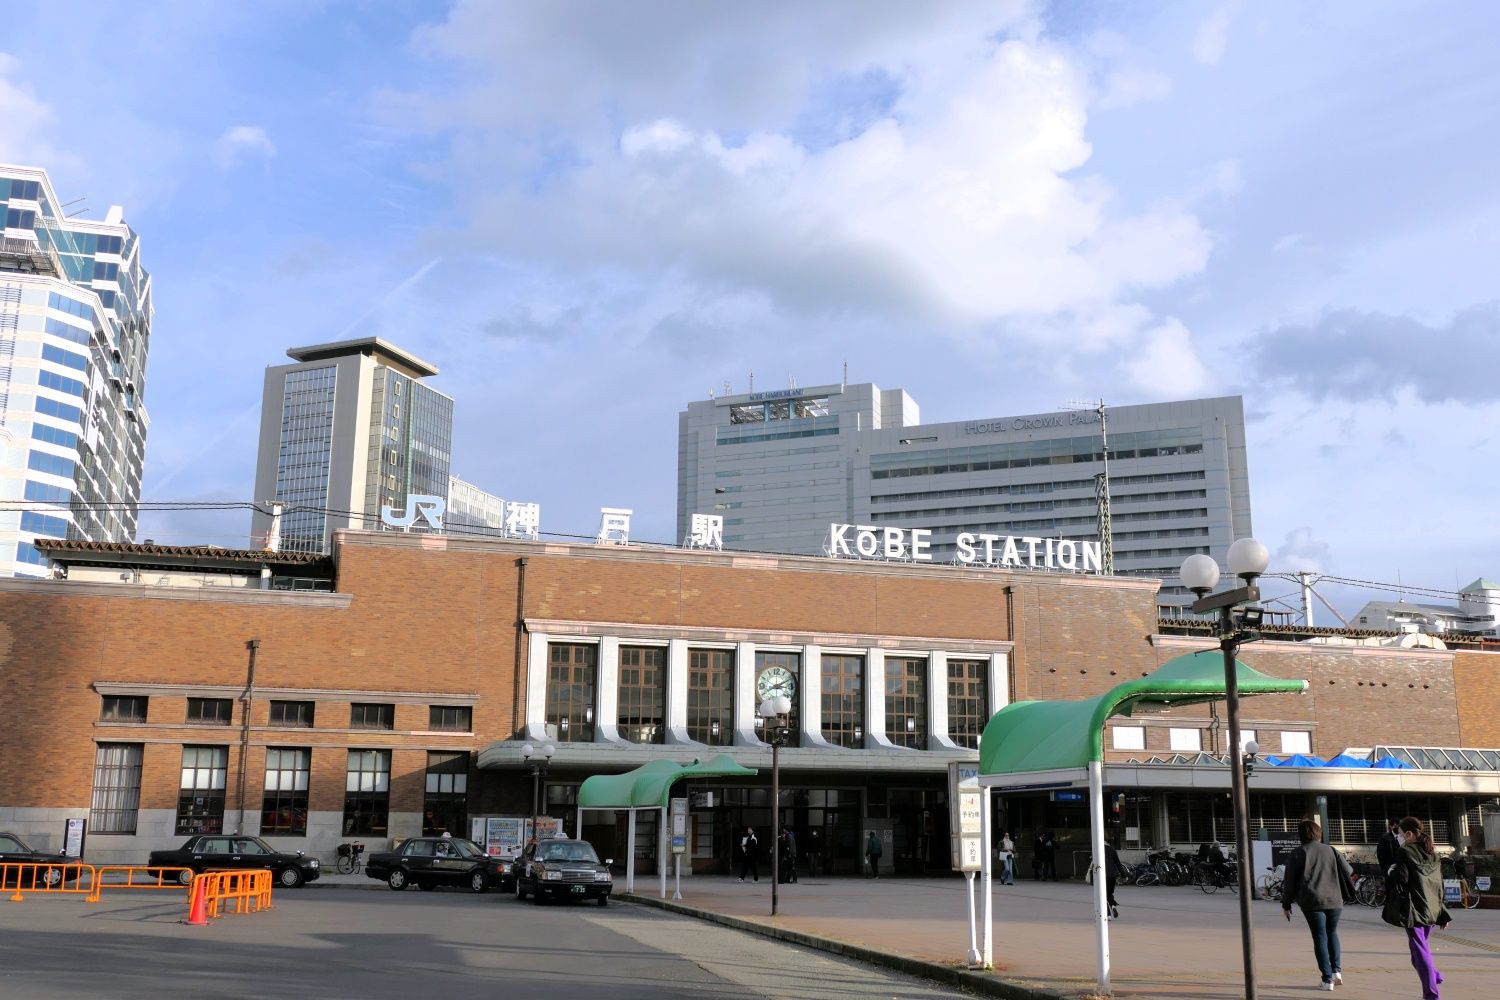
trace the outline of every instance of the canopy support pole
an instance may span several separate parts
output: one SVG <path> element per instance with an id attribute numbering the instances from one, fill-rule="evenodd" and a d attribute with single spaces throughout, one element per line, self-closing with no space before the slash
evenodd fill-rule
<path id="1" fill-rule="evenodd" d="M 1107 901 L 1107 863 L 1104 846 L 1104 823 L 1102 761 L 1092 760 L 1088 765 L 1090 827 L 1092 850 L 1092 883 L 1096 924 L 1097 992 L 1104 996 L 1112 995 L 1110 983 L 1110 960 Z"/>
<path id="2" fill-rule="evenodd" d="M 626 857 L 626 892 L 634 892 L 635 850 L 634 852 L 636 817 L 636 811 L 633 807 L 628 810 Z"/>
<path id="3" fill-rule="evenodd" d="M 990 970 L 994 964 L 993 941 L 992 849 L 993 829 L 991 787 L 983 786 L 981 801 L 981 821 L 983 856 L 981 863 L 981 888 L 983 897 L 982 908 L 983 913 L 981 967 Z"/>
<path id="4" fill-rule="evenodd" d="M 669 855 L 668 807 L 663 806 L 660 811 L 658 826 L 657 853 L 660 887 L 660 899 L 666 899 L 667 895 L 668 871 L 667 859 Z"/>

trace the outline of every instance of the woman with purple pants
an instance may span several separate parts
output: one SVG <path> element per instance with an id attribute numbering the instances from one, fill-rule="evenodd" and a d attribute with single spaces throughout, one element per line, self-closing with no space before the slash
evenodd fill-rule
<path id="1" fill-rule="evenodd" d="M 1418 974 L 1423 1000 L 1440 1000 L 1439 986 L 1445 979 L 1436 966 L 1429 944 L 1432 928 L 1446 928 L 1451 919 L 1444 903 L 1440 867 L 1433 840 L 1421 821 L 1414 817 L 1407 817 L 1398 823 L 1397 834 L 1401 850 L 1389 874 L 1394 882 L 1406 884 L 1410 899 L 1410 922 L 1406 927 L 1412 965 Z"/>

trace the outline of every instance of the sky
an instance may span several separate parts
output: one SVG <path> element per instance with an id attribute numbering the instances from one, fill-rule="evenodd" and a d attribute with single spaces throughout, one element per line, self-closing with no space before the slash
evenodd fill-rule
<path id="1" fill-rule="evenodd" d="M 263 370 L 293 346 L 375 335 L 399 344 L 443 370 L 432 384 L 456 398 L 453 473 L 499 496 L 541 503 L 543 531 L 591 535 L 603 506 L 634 508 L 633 537 L 670 543 L 675 533 L 676 415 L 688 402 L 716 394 L 840 380 L 907 389 L 929 423 L 1055 410 L 1071 399 L 1119 405 L 1237 393 L 1245 397 L 1254 532 L 1273 552 L 1272 568 L 1446 590 L 1500 573 L 1497 442 L 1500 425 L 1500 170 L 1500 6 L 1479 0 L 1421 5 L 1373 0 L 1119 3 L 693 2 L 200 2 L 74 0 L 65 19 L 40 3 L 9 11 L 0 41 L 0 160 L 46 167 L 62 200 L 83 198 L 89 218 L 119 203 L 141 237 L 157 305 L 145 400 L 151 416 L 143 500 L 251 500 Z M 139 535 L 165 543 L 247 544 L 248 517 L 146 515 Z M 1319 588 L 1346 613 L 1384 593 Z"/>

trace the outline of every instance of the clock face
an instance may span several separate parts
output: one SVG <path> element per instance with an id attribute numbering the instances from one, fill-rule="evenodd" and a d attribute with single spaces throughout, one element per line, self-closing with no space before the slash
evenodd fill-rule
<path id="1" fill-rule="evenodd" d="M 780 695 L 790 699 L 794 698 L 796 685 L 795 678 L 786 668 L 778 666 L 772 666 L 761 672 L 757 680 L 757 693 L 761 700 Z"/>

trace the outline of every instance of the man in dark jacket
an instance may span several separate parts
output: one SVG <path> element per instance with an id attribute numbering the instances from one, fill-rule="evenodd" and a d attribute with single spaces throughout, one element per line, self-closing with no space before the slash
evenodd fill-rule
<path id="1" fill-rule="evenodd" d="M 1377 861 L 1383 875 L 1389 875 L 1391 868 L 1396 862 L 1400 854 L 1400 844 L 1397 833 L 1398 820 L 1393 819 L 1389 821 L 1387 831 L 1380 837 L 1377 846 Z"/>

